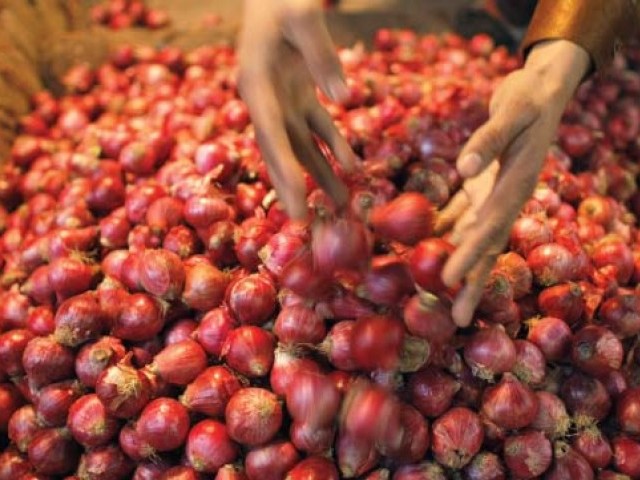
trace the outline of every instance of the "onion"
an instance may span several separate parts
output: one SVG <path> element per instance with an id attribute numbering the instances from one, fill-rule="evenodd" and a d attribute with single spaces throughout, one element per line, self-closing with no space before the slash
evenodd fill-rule
<path id="1" fill-rule="evenodd" d="M 251 275 L 238 279 L 230 287 L 227 296 L 227 303 L 233 316 L 242 324 L 247 325 L 262 325 L 272 316 L 277 304 L 277 292 L 275 286 L 269 277 L 265 274 L 251 274 Z"/>
<path id="2" fill-rule="evenodd" d="M 230 438 L 227 432 L 225 425 L 214 420 L 207 419 L 199 422 L 192 427 L 187 437 L 185 449 L 185 454 L 189 463 L 197 472 L 210 473 L 214 473 L 225 464 L 234 462 L 238 454 L 238 447 Z"/>
<path id="3" fill-rule="evenodd" d="M 539 405 L 538 399 L 533 391 L 510 373 L 506 373 L 498 384 L 487 388 L 484 392 L 482 398 L 482 413 L 489 419 L 501 427 L 511 429 L 522 428 L 532 423 L 536 416 L 538 411 Z"/>
<path id="4" fill-rule="evenodd" d="M 24 329 L 13 329 L 0 334 L 0 370 L 10 376 L 16 376 L 24 373 L 24 369 L 22 363 L 22 356 L 29 342 L 34 338 L 34 334 L 28 330 Z"/>
<path id="5" fill-rule="evenodd" d="M 403 404 L 401 410 L 400 419 L 403 430 L 401 446 L 395 451 L 384 452 L 392 458 L 401 462 L 412 463 L 420 461 L 425 456 L 430 444 L 429 426 L 428 422 L 417 409 L 410 405 Z"/>
<path id="6" fill-rule="evenodd" d="M 323 221 L 314 225 L 311 246 L 315 268 L 321 272 L 333 272 L 344 269 L 361 269 L 369 259 L 371 250 L 371 245 L 366 229 L 362 223 L 355 220 L 342 219 Z"/>
<path id="7" fill-rule="evenodd" d="M 304 305 L 293 305 L 282 308 L 275 320 L 273 331 L 280 342 L 285 343 L 318 343 L 323 340 L 326 334 L 326 329 L 324 319 L 314 310 Z"/>
<path id="8" fill-rule="evenodd" d="M 442 281 L 441 277 L 442 271 L 447 260 L 454 250 L 454 246 L 445 240 L 440 238 L 428 238 L 419 242 L 411 252 L 407 260 L 412 277 L 416 284 L 426 291 L 436 294 L 446 291 L 446 287 Z"/>
<path id="9" fill-rule="evenodd" d="M 159 305 L 154 299 L 147 295 L 142 293 L 137 293 L 129 296 L 122 308 L 112 328 L 112 335 L 124 340 L 137 341 L 146 341 L 154 338 L 163 328 L 165 324 L 164 316 Z"/>
<path id="10" fill-rule="evenodd" d="M 634 336 L 640 333 L 640 299 L 636 294 L 630 295 L 621 294 L 609 298 L 604 301 L 601 306 L 598 313 L 603 322 L 607 326 L 617 335 L 622 338 L 626 338 Z"/>
<path id="11" fill-rule="evenodd" d="M 261 249 L 265 246 L 276 230 L 276 226 L 270 219 L 259 217 L 249 217 L 241 223 L 238 231 L 238 235 L 235 241 L 234 250 L 241 265 L 251 271 L 255 271 L 261 262 L 260 253 Z"/>
<path id="12" fill-rule="evenodd" d="M 268 374 L 273 364 L 274 358 L 274 339 L 271 333 L 259 327 L 249 325 L 245 325 L 232 330 L 227 337 L 222 349 L 221 355 L 230 367 L 242 374 L 251 377 L 261 377 Z"/>
<path id="13" fill-rule="evenodd" d="M 114 211 L 109 215 L 101 219 L 99 223 L 100 233 L 100 245 L 104 248 L 112 250 L 115 249 L 126 248 L 128 240 L 128 234 L 132 227 L 127 217 L 124 209 L 119 209 Z"/>
<path id="14" fill-rule="evenodd" d="M 222 352 L 223 346 L 230 332 L 236 327 L 236 323 L 234 319 L 230 314 L 227 308 L 223 307 L 219 307 L 209 311 L 201 319 L 198 327 L 194 333 L 194 337 L 207 353 L 215 357 L 219 357 Z"/>
<path id="15" fill-rule="evenodd" d="M 142 440 L 138 432 L 137 431 L 134 423 L 127 423 L 121 428 L 119 435 L 119 446 L 126 454 L 129 457 L 137 462 L 141 461 L 148 458 L 153 460 L 155 453 L 154 449 Z"/>
<path id="16" fill-rule="evenodd" d="M 357 369 L 357 364 L 353 356 L 352 349 L 352 343 L 354 327 L 356 322 L 351 320 L 344 320 L 334 324 L 323 341 L 319 346 L 319 350 L 326 355 L 330 363 L 335 367 L 341 370 L 353 371 Z"/>
<path id="17" fill-rule="evenodd" d="M 177 401 L 171 398 L 161 397 L 151 401 L 145 406 L 140 415 L 136 424 L 136 430 L 141 440 L 155 450 L 161 452 L 170 451 L 182 446 L 187 437 L 189 429 L 189 418 L 188 413 L 185 407 Z"/>
<path id="18" fill-rule="evenodd" d="M 37 419 L 36 410 L 33 405 L 27 404 L 14 411 L 9 419 L 7 427 L 7 435 L 10 441 L 17 447 L 19 451 L 23 453 L 27 452 L 28 446 L 35 434 L 43 428 Z M 3 478 L 1 474 L 0 478 Z"/>
<path id="19" fill-rule="evenodd" d="M 547 473 L 546 477 L 552 480 L 558 480 L 568 478 L 595 479 L 593 470 L 589 464 L 580 453 L 576 451 L 567 443 L 559 441 L 554 446 L 554 461 L 552 466 Z"/>
<path id="20" fill-rule="evenodd" d="M 401 412 L 400 403 L 386 390 L 376 385 L 371 384 L 364 380 L 359 380 L 350 387 L 344 400 L 340 414 L 340 426 L 342 430 L 363 442 L 369 442 L 377 444 L 379 448 L 396 449 L 401 445 L 403 432 L 400 417 Z"/>
<path id="21" fill-rule="evenodd" d="M 623 392 L 617 403 L 616 410 L 616 419 L 622 431 L 632 435 L 637 435 L 640 431 L 640 387 L 634 387 Z"/>
<path id="22" fill-rule="evenodd" d="M 300 252 L 297 256 L 287 263 L 280 273 L 280 283 L 281 287 L 292 291 L 293 293 L 305 298 L 316 299 L 323 299 L 328 293 L 331 286 L 331 272 L 327 271 L 322 272 L 317 270 L 314 266 L 314 261 L 311 251 L 307 250 Z"/>
<path id="23" fill-rule="evenodd" d="M 611 399 L 603 384 L 597 379 L 578 372 L 574 372 L 560 384 L 560 397 L 565 403 L 569 412 L 574 416 L 574 420 L 581 420 L 577 417 L 599 421 L 605 418 L 611 409 Z"/>
<path id="24" fill-rule="evenodd" d="M 406 192 L 399 195 L 387 204 L 375 207 L 370 211 L 369 221 L 376 233 L 384 238 L 402 243 L 406 245 L 414 245 L 423 239 L 431 235 L 434 227 L 434 206 L 425 196 L 414 192 Z"/>
<path id="25" fill-rule="evenodd" d="M 640 443 L 626 436 L 618 436 L 612 440 L 613 454 L 613 464 L 617 471 L 632 478 L 636 478 L 640 476 Z"/>
<path id="26" fill-rule="evenodd" d="M 4 292 L 0 296 L 0 325 L 1 329 L 24 328 L 30 305 L 30 302 L 27 296 L 21 294 L 17 291 L 12 289 Z"/>
<path id="27" fill-rule="evenodd" d="M 484 433 L 480 419 L 476 413 L 464 407 L 454 407 L 435 420 L 432 426 L 432 449 L 435 459 L 441 464 L 447 467 L 458 469 L 466 466 L 480 450 L 484 437 Z"/>
<path id="28" fill-rule="evenodd" d="M 405 465 L 398 468 L 393 475 L 393 480 L 445 480 L 448 478 L 445 473 L 444 469 L 436 462 L 422 462 L 422 463 L 411 465 Z"/>
<path id="29" fill-rule="evenodd" d="M 179 385 L 187 385 L 197 377 L 207 367 L 207 360 L 206 353 L 197 341 L 187 339 L 186 340 L 165 346 L 166 347 L 154 356 L 153 363 L 146 367 L 148 371 L 160 376 L 163 380 L 169 383 Z"/>
<path id="30" fill-rule="evenodd" d="M 502 461 L 499 456 L 494 453 L 488 452 L 481 452 L 475 456 L 465 469 L 466 477 L 470 480 L 506 480 L 506 473 Z"/>
<path id="31" fill-rule="evenodd" d="M 578 432 L 571 442 L 573 449 L 581 455 L 594 469 L 603 468 L 610 464 L 613 455 L 613 451 L 609 441 L 595 425 L 586 428 Z"/>
<path id="32" fill-rule="evenodd" d="M 103 370 L 124 358 L 126 351 L 120 340 L 114 337 L 105 336 L 93 343 L 84 345 L 75 358 L 75 372 L 78 379 L 83 385 L 90 388 L 94 388 L 98 377 Z"/>
<path id="33" fill-rule="evenodd" d="M 325 457 L 317 456 L 309 456 L 298 463 L 290 470 L 284 478 L 284 480 L 305 480 L 312 479 L 335 480 L 339 480 L 339 475 L 334 463 Z"/>
<path id="34" fill-rule="evenodd" d="M 460 389 L 460 383 L 443 371 L 432 367 L 429 367 L 410 375 L 407 385 L 407 392 L 412 405 L 416 407 L 423 415 L 433 418 L 438 417 L 446 412 L 451 405 L 455 395 Z"/>
<path id="35" fill-rule="evenodd" d="M 390 306 L 397 305 L 408 295 L 412 294 L 415 290 L 408 268 L 404 261 L 399 256 L 393 255 L 380 255 L 372 258 L 371 267 L 364 275 L 362 283 L 358 286 L 356 291 L 359 296 L 368 300 L 377 305 Z"/>
<path id="36" fill-rule="evenodd" d="M 293 422 L 290 428 L 289 435 L 292 442 L 297 449 L 310 454 L 318 454 L 328 452 L 332 447 L 336 433 L 335 426 L 332 425 L 324 428 L 319 428 L 303 423 Z"/>
<path id="37" fill-rule="evenodd" d="M 35 308 L 43 308 L 44 305 L 49 305 L 53 303 L 54 292 L 49 283 L 48 275 L 49 273 L 49 265 L 43 265 L 36 268 L 21 286 L 19 291 L 23 294 L 26 295 L 37 304 L 43 305 L 40 307 Z"/>
<path id="38" fill-rule="evenodd" d="M 131 366 L 128 358 L 103 370 L 96 380 L 95 391 L 98 397 L 109 413 L 115 417 L 127 419 L 135 417 L 151 399 L 151 384 L 146 376 Z"/>
<path id="39" fill-rule="evenodd" d="M 270 375 L 270 385 L 273 392 L 279 395 L 285 396 L 296 375 L 300 372 L 306 372 L 320 374 L 320 368 L 317 362 L 310 359 L 302 357 L 298 357 L 295 353 L 295 349 L 290 349 L 285 346 L 279 345 L 276 349 L 274 355 L 274 360 Z"/>
<path id="40" fill-rule="evenodd" d="M 356 320 L 351 335 L 351 352 L 358 367 L 364 370 L 393 370 L 398 367 L 404 338 L 404 329 L 401 322 L 394 317 L 379 315 L 377 316 L 361 317 Z"/>
<path id="41" fill-rule="evenodd" d="M 328 376 L 303 370 L 295 373 L 286 393 L 286 401 L 287 409 L 294 421 L 306 424 L 310 427 L 322 428 L 331 425 L 337 414 L 341 403 L 341 395 L 334 383 Z"/>
<path id="42" fill-rule="evenodd" d="M 452 319 L 450 311 L 438 297 L 430 294 L 416 294 L 405 305 L 403 313 L 403 318 L 407 329 L 411 334 L 425 339 L 434 344 L 444 344 L 450 341 L 453 337 L 457 329 L 455 324 Z"/>
<path id="43" fill-rule="evenodd" d="M 164 342 L 165 346 L 171 345 L 186 340 L 191 339 L 198 326 L 196 321 L 186 318 L 174 322 L 164 334 Z"/>
<path id="44" fill-rule="evenodd" d="M 28 452 L 28 456 L 29 462 L 36 472 L 43 475 L 63 475 L 72 473 L 78 464 L 78 459 L 80 454 L 78 446 L 73 440 L 66 429 L 44 429 L 36 434 L 29 445 Z"/>
<path id="45" fill-rule="evenodd" d="M 117 435 L 119 430 L 119 424 L 116 418 L 111 415 L 96 394 L 87 394 L 77 399 L 70 407 L 67 419 L 67 425 L 73 438 L 84 447 L 89 448 L 105 445 Z"/>
<path id="46" fill-rule="evenodd" d="M 50 335 L 49 337 L 37 337 L 32 339 L 27 345 L 23 353 L 22 360 L 24 369 L 30 381 L 37 386 L 43 386 L 58 381 L 73 377 L 74 369 L 74 355 L 72 350 L 56 342 Z"/>
<path id="47" fill-rule="evenodd" d="M 180 398 L 181 403 L 191 411 L 202 413 L 212 417 L 219 417 L 223 416 L 227 404 L 232 395 L 241 388 L 240 380 L 230 370 L 223 366 L 213 366 L 207 368 L 196 377 L 185 389 Z"/>
<path id="48" fill-rule="evenodd" d="M 526 338 L 541 350 L 548 361 L 557 361 L 562 359 L 566 356 L 570 349 L 571 339 L 572 333 L 568 325 L 560 319 L 553 317 L 545 317 L 538 319 L 534 319 L 529 322 L 529 330 Z"/>
<path id="49" fill-rule="evenodd" d="M 512 475 L 516 478 L 529 479 L 538 478 L 551 466 L 552 460 L 552 447 L 550 441 L 546 438 L 542 432 L 531 430 L 523 433 L 511 436 L 505 440 L 503 450 L 504 459 L 507 466 Z"/>
<path id="50" fill-rule="evenodd" d="M 226 220 L 231 217 L 231 209 L 222 196 L 204 196 L 194 195 L 187 200 L 184 205 L 184 215 L 186 222 L 195 228 L 205 228 L 219 221 Z"/>
<path id="51" fill-rule="evenodd" d="M 630 279 L 633 272 L 633 255 L 630 247 L 619 238 L 614 235 L 610 235 L 597 242 L 590 254 L 592 263 L 596 269 L 601 269 L 608 266 L 614 266 L 615 278 L 620 285 L 625 285 Z"/>
<path id="52" fill-rule="evenodd" d="M 546 372 L 546 363 L 544 355 L 540 349 L 533 343 L 527 340 L 517 339 L 514 342 L 516 353 L 516 359 L 512 371 L 518 378 L 522 382 L 533 385 L 539 385 L 544 381 Z"/>
<path id="53" fill-rule="evenodd" d="M 512 227 L 510 237 L 510 248 L 520 255 L 525 258 L 537 247 L 551 242 L 553 237 L 551 229 L 546 222 L 538 218 L 531 216 L 523 216 L 516 220 Z"/>
<path id="54" fill-rule="evenodd" d="M 291 442 L 285 441 L 280 441 L 255 448 L 248 452 L 245 459 L 245 466 L 247 477 L 251 480 L 278 480 L 284 477 L 287 471 L 294 467 L 300 460 L 300 456 Z"/>
<path id="55" fill-rule="evenodd" d="M 370 470 L 378 463 L 380 456 L 373 443 L 362 440 L 345 432 L 341 432 L 338 436 L 336 443 L 336 454 L 338 467 L 343 478 L 351 478 L 358 477 Z"/>
<path id="56" fill-rule="evenodd" d="M 219 469 L 214 480 L 249 480 L 243 469 L 240 468 L 233 465 L 226 465 Z"/>
<path id="57" fill-rule="evenodd" d="M 554 440 L 564 438 L 568 432 L 571 425 L 571 420 L 566 410 L 564 402 L 558 397 L 555 394 L 541 390 L 534 393 L 538 399 L 539 406 L 537 414 L 530 426 L 535 429 L 544 433 L 550 440 Z"/>
<path id="58" fill-rule="evenodd" d="M 254 446 L 266 443 L 274 437 L 280 428 L 283 420 L 282 408 L 275 394 L 263 388 L 250 387 L 241 389 L 234 393 L 227 404 L 225 411 L 225 420 L 229 437 L 241 444 L 247 446 Z"/>
<path id="59" fill-rule="evenodd" d="M 277 276 L 281 275 L 285 267 L 304 250 L 305 246 L 306 238 L 294 232 L 287 232 L 281 230 L 270 238 L 264 247 L 260 250 L 259 255 L 263 263 L 267 270 Z"/>
<path id="60" fill-rule="evenodd" d="M 511 285 L 513 292 L 513 298 L 517 300 L 530 293 L 533 279 L 531 271 L 525 259 L 517 253 L 513 252 L 508 252 L 498 256 L 496 263 L 496 268 L 507 277 Z"/>
<path id="61" fill-rule="evenodd" d="M 82 395 L 83 391 L 81 385 L 76 381 L 69 380 L 48 385 L 40 390 L 38 396 L 36 406 L 36 412 L 39 423 L 43 426 L 50 427 L 62 427 L 66 425 L 69 410 L 72 404 Z"/>
<path id="62" fill-rule="evenodd" d="M 572 338 L 571 347 L 571 357 L 574 365 L 586 373 L 592 375 L 600 377 L 612 371 L 618 370 L 622 364 L 624 352 L 622 343 L 609 329 L 596 325 L 587 325 L 576 332 Z"/>
<path id="63" fill-rule="evenodd" d="M 464 348 L 464 358 L 474 374 L 480 378 L 487 380 L 492 380 L 495 375 L 509 371 L 514 367 L 516 359 L 516 351 L 515 344 L 500 326 L 490 326 L 480 330 L 473 335 L 466 344 Z"/>
<path id="64" fill-rule="evenodd" d="M 176 254 L 182 259 L 185 259 L 199 251 L 201 246 L 195 232 L 191 229 L 182 225 L 178 225 L 169 229 L 163 240 L 162 245 L 163 248 Z"/>
<path id="65" fill-rule="evenodd" d="M 546 316 L 560 318 L 568 324 L 572 326 L 581 318 L 584 310 L 584 301 L 582 291 L 578 285 L 574 283 L 563 283 L 546 288 L 539 293 L 538 298 L 538 305 L 541 312 Z"/>
<path id="66" fill-rule="evenodd" d="M 142 253 L 140 260 L 140 278 L 143 288 L 150 294 L 169 300 L 179 298 L 183 291 L 185 279 L 185 272 L 180 257 L 173 253 L 166 250 L 147 250 Z"/>
<path id="67" fill-rule="evenodd" d="M 532 272 L 534 280 L 540 286 L 546 287 L 569 281 L 576 279 L 577 270 L 574 257 L 568 248 L 558 243 L 547 243 L 534 248 L 527 256 L 527 262 Z"/>
<path id="68" fill-rule="evenodd" d="M 0 480 L 11 480 L 17 478 L 22 478 L 27 476 L 32 468 L 32 466 L 26 458 L 13 448 L 10 447 L 5 449 L 0 454 Z"/>
<path id="69" fill-rule="evenodd" d="M 103 314 L 96 295 L 92 292 L 88 292 L 83 294 L 72 297 L 62 303 L 58 308 L 55 315 L 55 322 L 56 328 L 54 334 L 55 339 L 61 344 L 70 347 L 74 347 L 96 338 L 102 334 L 107 326 L 106 318 Z"/>
<path id="70" fill-rule="evenodd" d="M 135 467 L 134 462 L 124 454 L 124 453 L 117 445 L 110 445 L 108 446 L 98 447 L 90 451 L 83 453 L 80 459 L 76 475 L 80 478 L 90 478 L 98 480 L 119 479 L 129 478 Z"/>
<path id="71" fill-rule="evenodd" d="M 15 386 L 7 383 L 0 383 L 0 406 L 2 407 L 0 410 L 0 431 L 5 432 L 7 429 L 9 421 L 14 412 L 24 403 L 19 391 Z"/>

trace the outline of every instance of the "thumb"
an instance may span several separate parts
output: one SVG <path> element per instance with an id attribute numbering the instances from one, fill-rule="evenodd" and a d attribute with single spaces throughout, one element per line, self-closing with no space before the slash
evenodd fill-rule
<path id="1" fill-rule="evenodd" d="M 331 38 L 321 9 L 316 7 L 308 7 L 299 9 L 289 15 L 287 26 L 287 36 L 291 42 L 301 53 L 316 83 L 328 97 L 337 102 L 345 100 L 349 94 L 337 53 Z"/>
<path id="2" fill-rule="evenodd" d="M 457 161 L 457 169 L 463 178 L 474 177 L 484 170 L 494 159 L 498 159 L 502 154 L 513 142 L 523 130 L 527 128 L 534 119 L 534 115 L 522 110 L 514 114 L 509 109 L 496 111 L 483 126 L 478 128 L 465 145 L 460 154 Z"/>

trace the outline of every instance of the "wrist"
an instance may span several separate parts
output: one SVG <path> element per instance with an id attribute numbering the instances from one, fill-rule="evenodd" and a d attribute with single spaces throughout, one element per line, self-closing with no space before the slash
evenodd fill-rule
<path id="1" fill-rule="evenodd" d="M 524 68 L 536 72 L 545 82 L 566 95 L 572 95 L 577 87 L 591 68 L 591 59 L 587 51 L 575 43 L 565 40 L 559 39 L 540 42 L 532 48 L 526 60 Z"/>

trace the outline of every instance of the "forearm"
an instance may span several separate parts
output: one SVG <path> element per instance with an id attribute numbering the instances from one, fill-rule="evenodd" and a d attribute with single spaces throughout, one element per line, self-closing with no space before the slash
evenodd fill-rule
<path id="1" fill-rule="evenodd" d="M 638 30 L 638 23 L 640 2 L 636 0 L 539 0 L 538 4 L 526 36 L 523 42 L 523 50 L 526 56 L 531 52 L 532 47 L 544 40 L 561 39 L 570 41 L 580 46 L 589 53 L 593 68 L 601 68 L 607 65 L 612 59 L 617 48 L 630 38 Z"/>

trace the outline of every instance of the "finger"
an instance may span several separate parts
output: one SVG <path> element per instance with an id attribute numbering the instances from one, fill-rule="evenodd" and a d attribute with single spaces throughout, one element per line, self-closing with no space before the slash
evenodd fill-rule
<path id="1" fill-rule="evenodd" d="M 512 141 L 520 135 L 538 116 L 537 108 L 532 107 L 513 105 L 504 105 L 495 112 L 486 123 L 476 130 L 463 148 L 458 158 L 457 169 L 464 178 L 476 176 L 492 161 L 497 158 L 508 148 Z"/>
<path id="2" fill-rule="evenodd" d="M 341 102 L 349 96 L 349 92 L 336 51 L 325 22 L 322 9 L 317 6 L 315 2 L 311 2 L 306 5 L 295 9 L 288 14 L 285 28 L 287 37 L 291 42 L 302 54 L 315 81 L 329 98 L 337 102 Z"/>
<path id="3" fill-rule="evenodd" d="M 347 141 L 340 133 L 329 114 L 317 101 L 315 107 L 311 108 L 307 116 L 307 120 L 311 129 L 319 135 L 321 139 L 327 143 L 342 166 L 347 172 L 351 171 L 355 168 L 356 162 L 355 155 Z"/>
<path id="4" fill-rule="evenodd" d="M 441 235 L 452 227 L 470 206 L 469 197 L 464 190 L 459 190 L 449 201 L 443 210 L 438 213 L 435 224 L 434 231 L 436 235 Z"/>
<path id="5" fill-rule="evenodd" d="M 284 117 L 273 85 L 261 70 L 252 72 L 250 79 L 242 78 L 241 83 L 242 95 L 248 107 L 256 134 L 256 138 L 267 166 L 270 179 L 289 216 L 293 219 L 305 219 L 307 214 L 306 201 L 306 190 L 303 172 L 293 151 L 287 132 Z"/>
<path id="6" fill-rule="evenodd" d="M 488 255 L 483 258 L 469 273 L 466 278 L 465 286 L 460 290 L 455 299 L 452 306 L 452 316 L 455 323 L 460 327 L 466 327 L 471 323 L 476 308 L 483 294 L 485 285 L 496 259 L 496 255 Z"/>
<path id="7" fill-rule="evenodd" d="M 443 271 L 443 281 L 448 285 L 456 285 L 466 274 L 485 254 L 488 250 L 503 246 L 509 234 L 510 228 L 525 201 L 529 198 L 535 186 L 541 163 L 540 154 L 540 145 L 544 145 L 545 135 L 541 135 L 537 131 L 527 132 L 527 142 L 523 145 L 519 145 L 516 152 L 508 151 L 509 160 L 501 166 L 501 174 L 492 192 L 477 213 L 478 222 L 471 228 L 467 229 L 464 240 L 449 259 Z"/>
<path id="8" fill-rule="evenodd" d="M 324 157 L 317 148 L 310 132 L 302 122 L 296 121 L 289 121 L 287 127 L 292 146 L 299 160 L 322 189 L 328 193 L 338 207 L 344 207 L 348 200 L 348 192 L 347 188 L 344 184 L 337 176 Z"/>

